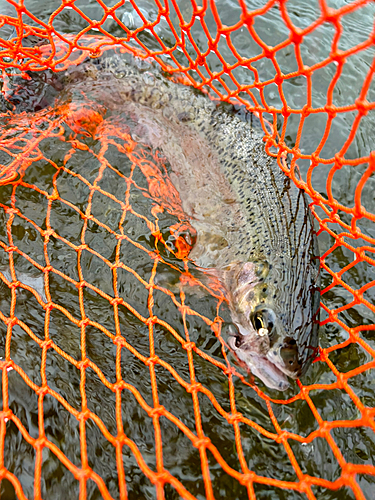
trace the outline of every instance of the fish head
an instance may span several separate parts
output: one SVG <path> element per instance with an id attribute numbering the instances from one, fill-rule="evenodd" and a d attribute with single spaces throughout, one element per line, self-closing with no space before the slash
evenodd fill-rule
<path id="1" fill-rule="evenodd" d="M 291 272 L 286 285 L 276 286 L 279 281 L 275 276 L 280 274 L 278 269 L 272 272 L 272 267 L 265 261 L 238 263 L 229 270 L 226 279 L 226 287 L 228 291 L 229 305 L 233 322 L 237 327 L 228 338 L 228 345 L 238 359 L 244 363 L 251 372 L 262 380 L 268 387 L 285 391 L 289 386 L 288 378 L 295 379 L 303 375 L 306 371 L 316 353 L 318 344 L 319 304 L 319 280 L 317 271 L 306 266 L 305 272 L 297 280 Z M 293 293 L 289 292 L 293 287 Z"/>

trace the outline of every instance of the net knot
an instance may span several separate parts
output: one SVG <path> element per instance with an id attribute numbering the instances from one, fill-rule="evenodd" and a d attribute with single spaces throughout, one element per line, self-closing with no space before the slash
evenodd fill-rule
<path id="1" fill-rule="evenodd" d="M 116 345 L 120 345 L 118 346 L 125 347 L 126 345 L 126 341 L 121 335 L 117 335 L 113 340 L 113 343 Z"/>
<path id="2" fill-rule="evenodd" d="M 239 477 L 239 481 L 242 485 L 246 486 L 250 483 L 253 483 L 255 477 L 255 473 L 251 471 L 249 471 Z"/>
<path id="3" fill-rule="evenodd" d="M 301 153 L 300 149 L 296 147 L 295 146 L 292 150 L 294 156 L 298 158 L 299 156 L 300 158 Z M 294 173 L 293 171 L 292 169 L 292 173 Z M 297 168 L 298 169 L 298 165 Z M 298 170 L 296 171 L 298 172 Z"/>
<path id="4" fill-rule="evenodd" d="M 343 480 L 351 478 L 356 472 L 356 469 L 354 464 L 350 463 L 346 463 L 341 466 L 342 468 L 342 472 L 341 476 Z"/>
<path id="5" fill-rule="evenodd" d="M 86 370 L 89 366 L 89 360 L 87 359 L 83 360 L 82 360 L 77 363 L 77 368 L 80 370 Z"/>
<path id="6" fill-rule="evenodd" d="M 249 13 L 242 13 L 240 17 L 241 21 L 245 24 L 250 28 L 254 23 L 254 16 Z"/>
<path id="7" fill-rule="evenodd" d="M 186 342 L 182 345 L 183 349 L 184 349 L 189 352 L 190 351 L 192 351 L 195 346 L 195 343 L 190 341 L 191 342 Z"/>
<path id="8" fill-rule="evenodd" d="M 330 427 L 327 421 L 324 421 L 319 423 L 319 433 L 324 436 L 329 433 L 330 429 Z"/>
<path id="9" fill-rule="evenodd" d="M 19 287 L 21 283 L 19 282 L 21 281 L 12 281 L 9 286 L 9 288 L 14 288 L 14 289 Z"/>
<path id="10" fill-rule="evenodd" d="M 195 382 L 186 387 L 186 391 L 191 394 L 194 393 L 200 392 L 202 386 L 201 383 Z"/>
<path id="11" fill-rule="evenodd" d="M 11 360 L 6 361 L 2 361 L 0 357 L 0 369 L 2 370 L 6 370 L 8 372 L 12 370 L 13 370 L 13 368 L 12 364 L 13 364 Z"/>
<path id="12" fill-rule="evenodd" d="M 7 214 L 12 215 L 12 214 L 16 215 L 20 212 L 17 209 L 10 207 L 4 209 Z"/>
<path id="13" fill-rule="evenodd" d="M 17 250 L 17 247 L 13 245 L 7 247 L 6 246 L 5 251 L 9 253 Z"/>
<path id="14" fill-rule="evenodd" d="M 356 248 L 354 251 L 357 257 L 356 256 L 356 260 L 361 261 L 363 261 L 364 260 L 366 256 L 365 251 L 364 249 L 360 247 L 361 248 Z"/>
<path id="15" fill-rule="evenodd" d="M 290 41 L 296 45 L 299 45 L 303 40 L 303 33 L 301 29 L 297 28 L 295 28 L 290 34 L 290 38 L 289 36 Z"/>
<path id="16" fill-rule="evenodd" d="M 355 330 L 356 329 L 350 328 L 348 331 L 351 341 L 354 343 L 358 342 L 358 341 L 360 338 L 360 332 Z"/>
<path id="17" fill-rule="evenodd" d="M 43 231 L 42 230 L 42 235 L 44 238 L 48 238 L 53 235 L 54 231 L 53 232 L 52 228 L 49 228 L 47 229 Z"/>
<path id="18" fill-rule="evenodd" d="M 91 21 L 91 29 L 99 29 L 101 26 L 101 22 L 97 21 Z M 97 51 L 93 51 L 94 55 L 96 52 Z M 90 57 L 96 57 L 94 56 L 90 55 L 92 56 Z"/>
<path id="19" fill-rule="evenodd" d="M 15 326 L 18 322 L 18 321 L 17 317 L 13 316 L 13 317 L 6 319 L 5 318 L 5 322 L 8 326 L 12 327 Z"/>
<path id="20" fill-rule="evenodd" d="M 306 77 L 310 77 L 313 72 L 312 68 L 310 66 L 306 65 L 304 65 L 300 73 Z"/>
<path id="21" fill-rule="evenodd" d="M 211 444 L 211 442 L 209 438 L 207 437 L 202 437 L 204 438 L 199 438 L 195 439 L 193 443 L 192 443 L 194 447 L 198 448 L 205 448 Z"/>
<path id="22" fill-rule="evenodd" d="M 112 306 L 120 304 L 123 304 L 123 299 L 120 297 L 115 297 L 110 300 L 110 303 Z"/>
<path id="23" fill-rule="evenodd" d="M 45 436 L 39 437 L 34 441 L 33 445 L 36 450 L 42 449 L 42 451 L 44 447 L 45 448 L 47 440 Z"/>
<path id="24" fill-rule="evenodd" d="M 53 310 L 54 308 L 54 306 L 52 302 L 49 302 L 45 304 L 44 303 L 43 307 L 46 312 L 49 311 Z"/>
<path id="25" fill-rule="evenodd" d="M 87 468 L 80 469 L 76 472 L 74 474 L 75 479 L 79 481 L 80 480 L 86 481 L 87 480 L 91 478 L 91 470 L 88 466 Z"/>
<path id="26" fill-rule="evenodd" d="M 299 384 L 300 392 L 301 396 L 305 401 L 307 397 L 309 392 L 308 388 L 304 386 Z"/>
<path id="27" fill-rule="evenodd" d="M 369 107 L 369 102 L 365 99 L 359 99 L 361 98 L 357 99 L 356 98 L 355 102 L 358 112 L 361 116 L 363 116 L 367 115 Z"/>
<path id="28" fill-rule="evenodd" d="M 84 319 L 80 321 L 79 321 L 78 325 L 81 329 L 81 327 L 85 327 L 90 325 L 90 321 L 89 318 L 86 318 Z M 83 286 L 83 283 L 82 284 Z"/>
<path id="29" fill-rule="evenodd" d="M 290 115 L 291 114 L 290 109 L 288 106 L 284 106 L 282 109 L 282 112 L 281 112 L 284 118 L 288 118 Z"/>
<path id="30" fill-rule="evenodd" d="M 304 118 L 308 117 L 310 114 L 310 109 L 308 105 L 306 104 L 302 109 L 301 114 Z"/>
<path id="31" fill-rule="evenodd" d="M 157 418 L 163 415 L 164 415 L 165 409 L 162 405 L 159 405 L 159 406 L 152 408 L 148 413 L 148 414 L 150 418 L 157 417 Z"/>
<path id="32" fill-rule="evenodd" d="M 86 408 L 86 409 L 80 412 L 77 418 L 79 421 L 83 421 L 83 422 L 87 420 L 91 417 L 91 413 L 89 409 Z"/>
<path id="33" fill-rule="evenodd" d="M 127 237 L 127 236 L 122 234 L 118 234 L 116 233 L 115 237 L 116 239 L 121 241 L 126 239 Z M 116 267 L 116 265 L 115 263 L 112 267 L 112 268 L 115 267 Z"/>
<path id="34" fill-rule="evenodd" d="M 319 163 L 319 155 L 314 151 L 311 155 L 311 163 L 314 165 L 318 165 Z"/>
<path id="35" fill-rule="evenodd" d="M 44 350 L 44 348 L 47 349 L 48 349 L 53 346 L 52 345 L 53 343 L 51 339 L 47 339 L 49 340 L 45 340 L 41 342 L 41 346 Z"/>
<path id="36" fill-rule="evenodd" d="M 336 108 L 334 106 L 326 104 L 324 107 L 325 112 L 327 113 L 330 119 L 334 119 L 336 117 L 337 113 Z"/>
<path id="37" fill-rule="evenodd" d="M 158 364 L 159 358 L 155 355 L 150 357 L 145 361 L 145 364 L 150 367 L 156 364 Z"/>
<path id="38" fill-rule="evenodd" d="M 274 54 L 274 50 L 270 47 L 267 46 L 263 48 L 263 54 L 266 58 L 270 59 L 272 58 Z"/>
<path id="39" fill-rule="evenodd" d="M 222 368 L 222 372 L 227 376 L 236 375 L 236 371 L 235 367 L 231 366 L 227 366 Z"/>
<path id="40" fill-rule="evenodd" d="M 289 434 L 286 430 L 280 432 L 275 440 L 278 443 L 285 443 L 287 441 Z"/>
<path id="41" fill-rule="evenodd" d="M 368 426 L 372 424 L 369 423 L 372 422 L 372 418 L 375 416 L 375 412 L 374 409 L 370 408 L 363 408 L 361 411 L 363 424 Z"/>
<path id="42" fill-rule="evenodd" d="M 47 393 L 48 395 L 49 390 L 47 385 L 43 385 L 37 389 L 36 390 L 37 395 L 40 396 L 44 397 Z"/>
<path id="43" fill-rule="evenodd" d="M 331 56 L 332 60 L 336 62 L 337 64 L 342 65 L 345 63 L 345 57 L 344 53 L 340 50 L 336 50 L 335 52 L 331 54 Z"/>
<path id="44" fill-rule="evenodd" d="M 14 6 L 18 13 L 21 14 L 22 14 L 26 12 L 26 7 L 23 5 L 16 5 Z"/>
<path id="45" fill-rule="evenodd" d="M 121 380 L 117 382 L 113 385 L 113 391 L 114 393 L 118 392 L 120 393 L 125 389 L 127 388 L 126 382 L 123 380 Z"/>
<path id="46" fill-rule="evenodd" d="M 89 248 L 87 244 L 85 243 L 83 244 L 82 244 L 76 247 L 75 249 L 76 251 L 80 251 L 85 250 Z"/>
<path id="47" fill-rule="evenodd" d="M 170 477 L 167 471 L 162 471 L 164 472 L 157 473 L 156 477 L 157 477 L 158 482 L 163 484 L 169 481 Z"/>
<path id="48" fill-rule="evenodd" d="M 13 414 L 12 410 L 10 409 L 6 409 L 8 410 L 2 411 L 0 413 L 0 419 L 2 419 L 6 422 L 5 423 L 12 418 Z"/>
<path id="49" fill-rule="evenodd" d="M 337 382 L 337 388 L 341 389 L 343 388 L 345 384 L 344 385 L 345 380 L 344 375 L 343 373 L 338 373 L 336 374 Z"/>
<path id="50" fill-rule="evenodd" d="M 145 321 L 146 325 L 151 325 L 151 326 L 157 323 L 158 318 L 156 317 L 158 316 L 151 316 Z"/>
<path id="51" fill-rule="evenodd" d="M 336 25 L 338 23 L 339 19 L 339 15 L 338 15 L 336 10 L 330 7 L 325 7 L 325 13 L 324 11 L 325 17 L 324 15 L 326 23 L 327 22 L 331 22 L 331 23 Z"/>
<path id="52" fill-rule="evenodd" d="M 59 199 L 59 195 L 56 189 L 54 189 L 52 193 L 52 194 L 47 197 L 49 200 L 54 201 L 58 199 Z"/>
<path id="53" fill-rule="evenodd" d="M 203 56 L 202 55 L 198 55 L 198 57 L 196 59 L 195 68 L 196 66 L 200 66 L 204 65 L 205 60 Z"/>
<path id="54" fill-rule="evenodd" d="M 232 425 L 237 422 L 241 421 L 242 419 L 242 414 L 237 412 L 236 413 L 228 415 L 226 418 L 228 423 Z"/>
<path id="55" fill-rule="evenodd" d="M 284 79 L 282 74 L 277 74 L 274 79 L 275 84 L 279 86 L 280 85 L 282 84 Z"/>
<path id="56" fill-rule="evenodd" d="M 351 292 L 353 295 L 355 299 L 355 302 L 359 304 L 360 303 L 362 302 L 363 298 L 363 296 L 361 292 L 357 290 L 352 290 Z"/>
<path id="57" fill-rule="evenodd" d="M 344 158 L 338 153 L 336 153 L 334 157 L 335 159 L 335 167 L 337 168 L 341 168 L 343 166 L 344 162 Z"/>

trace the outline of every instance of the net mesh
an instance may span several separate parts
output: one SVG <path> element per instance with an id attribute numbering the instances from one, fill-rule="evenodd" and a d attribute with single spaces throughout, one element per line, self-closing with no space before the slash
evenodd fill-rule
<path id="1" fill-rule="evenodd" d="M 374 214 L 364 200 L 372 200 L 375 152 L 357 145 L 361 137 L 373 130 L 374 95 L 371 86 L 375 67 L 372 1 L 361 0 L 334 9 L 322 0 L 298 17 L 293 2 L 271 0 L 255 8 L 241 0 L 224 16 L 222 2 L 118 2 L 111 6 L 98 0 L 90 4 L 96 14 L 79 1 L 64 0 L 47 14 L 8 0 L 9 15 L 0 15 L 0 64 L 3 71 L 3 98 L 11 96 L 8 74 L 14 72 L 29 80 L 29 71 L 62 70 L 114 47 L 152 58 L 171 74 L 221 100 L 239 102 L 259 115 L 264 129 L 267 152 L 277 158 L 281 169 L 309 195 L 322 249 L 322 330 L 326 333 L 311 376 L 293 397 L 283 400 L 271 398 L 229 361 L 224 346 L 219 342 L 220 356 L 204 348 L 192 334 L 193 321 L 201 321 L 219 341 L 223 321 L 219 308 L 225 300 L 219 288 L 209 287 L 216 309 L 209 315 L 190 303 L 183 290 L 175 295 L 155 280 L 160 265 L 178 272 L 187 282 L 198 283 L 187 258 L 190 250 L 178 196 L 167 176 L 159 177 L 167 159 L 141 149 L 120 124 L 106 119 L 97 107 L 76 108 L 68 105 L 35 113 L 2 113 L 12 126 L 1 128 L 0 203 L 1 214 L 0 245 L 10 271 L 0 270 L 2 293 L 0 312 L 4 348 L 1 361 L 3 409 L 0 413 L 0 476 L 4 498 L 50 498 L 54 485 L 43 480 L 48 465 L 57 459 L 61 470 L 68 471 L 79 488 L 79 498 L 219 498 L 233 490 L 233 498 L 372 498 L 375 470 L 370 454 L 374 441 L 374 280 Z M 289 466 L 284 474 L 256 466 L 247 454 L 248 434 L 285 456 Z M 56 408 L 72 427 L 76 425 L 76 458 L 51 431 L 51 411 Z M 58 366 L 70 366 L 78 395 L 76 400 L 53 381 L 49 363 L 52 355 Z M 165 220 L 162 206 L 153 204 L 144 214 L 132 197 L 136 191 L 157 201 L 161 190 L 168 195 L 175 218 Z M 314 418 L 316 428 L 298 432 L 286 424 L 291 413 L 301 410 L 302 402 Z M 93 435 L 114 457 L 110 476 L 100 468 L 91 453 Z M 37 421 L 30 423 L 9 393 L 13 387 L 29 394 Z M 110 375 L 104 351 L 93 356 L 89 338 L 98 335 L 114 348 Z M 197 485 L 172 467 L 179 456 L 198 464 Z M 162 397 L 160 370 L 167 373 L 177 399 L 184 401 L 184 409 Z M 239 394 L 254 394 L 263 410 L 262 418 L 241 406 Z M 207 369 L 220 374 L 226 381 L 226 399 L 205 380 Z M 148 388 L 142 387 L 122 370 L 128 355 L 138 361 L 137 378 L 147 380 Z M 127 261 L 124 246 L 129 245 L 149 261 L 148 273 L 142 273 L 135 260 Z M 143 306 L 121 293 L 122 272 L 139 292 Z M 90 296 L 104 303 L 112 319 L 111 327 L 87 302 Z M 106 269 L 96 281 L 85 279 L 88 258 Z M 68 35 L 60 33 L 64 13 L 80 21 L 75 32 Z M 104 220 L 98 207 L 99 197 L 118 214 L 115 224 Z M 130 216 L 141 233 L 152 235 L 152 247 L 125 229 Z M 139 439 L 129 429 L 126 415 L 129 408 L 140 416 Z M 170 436 L 183 435 L 196 454 L 184 455 L 183 447 L 173 448 Z M 134 492 L 131 485 L 145 481 L 130 471 L 138 467 L 154 493 Z M 219 422 L 232 430 L 232 450 L 221 446 Z M 74 332 L 78 342 L 62 344 L 55 330 L 56 321 L 62 330 Z M 166 297 L 176 309 L 176 323 L 170 324 L 160 304 Z M 27 480 L 16 471 L 29 452 L 34 457 Z M 107 254 L 96 245 L 92 228 L 113 244 Z M 123 326 L 128 314 L 144 334 L 133 337 Z M 92 177 L 82 175 L 76 165 L 92 161 L 98 166 Z M 176 352 L 176 360 L 160 348 L 160 330 Z M 62 230 L 57 217 L 77 226 L 75 238 Z M 355 60 L 357 88 L 345 74 L 350 60 Z M 42 314 L 41 326 L 21 318 L 28 307 L 36 317 Z M 7 448 L 7 438 L 17 435 L 18 460 Z M 325 88 L 325 102 L 315 103 L 316 81 Z M 76 290 L 77 308 L 64 300 L 66 289 Z M 324 465 L 337 461 L 337 476 L 324 475 Z M 318 43 L 322 28 L 331 32 L 330 44 Z M 111 423 L 103 413 L 101 397 L 113 411 Z M 277 18 L 282 28 L 267 31 L 267 20 Z M 309 142 L 311 126 L 320 128 L 319 140 Z M 48 147 L 48 140 L 57 140 L 62 145 L 56 154 Z M 143 447 L 147 431 L 153 435 L 153 449 Z M 318 464 L 317 469 L 305 467 L 306 453 Z M 117 168 L 119 158 L 127 158 L 127 171 Z M 359 22 L 365 15 L 371 19 L 368 31 Z M 343 118 L 345 137 L 334 127 Z M 346 20 L 359 27 L 352 36 Z M 216 431 L 206 429 L 214 414 Z M 172 263 L 164 256 L 170 249 L 176 258 Z M 95 147 L 87 140 L 99 131 Z M 363 450 L 354 458 L 346 448 Z M 16 353 L 22 346 L 27 350 L 24 359 Z M 104 287 L 105 271 L 113 287 Z M 313 58 L 305 46 L 316 48 Z M 39 217 L 30 209 L 39 205 Z M 64 258 L 51 257 L 51 249 Z M 35 276 L 31 282 L 23 269 Z M 61 295 L 53 294 L 57 282 Z M 123 186 L 122 194 L 112 186 Z M 179 363 L 186 364 L 182 376 Z M 131 395 L 135 404 L 125 403 Z"/>

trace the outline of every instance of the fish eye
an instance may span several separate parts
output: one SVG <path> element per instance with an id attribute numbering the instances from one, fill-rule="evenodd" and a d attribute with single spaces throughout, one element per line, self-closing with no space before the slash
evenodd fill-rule
<path id="1" fill-rule="evenodd" d="M 271 335 L 273 330 L 275 321 L 274 320 L 274 314 L 272 310 L 268 309 L 263 309 L 257 311 L 252 315 L 251 320 L 255 329 L 259 332 L 262 328 L 268 331 L 268 335 Z"/>
<path id="2" fill-rule="evenodd" d="M 253 320 L 253 323 L 256 330 L 261 330 L 259 329 L 264 328 L 263 318 L 261 314 L 262 313 L 256 313 Z"/>

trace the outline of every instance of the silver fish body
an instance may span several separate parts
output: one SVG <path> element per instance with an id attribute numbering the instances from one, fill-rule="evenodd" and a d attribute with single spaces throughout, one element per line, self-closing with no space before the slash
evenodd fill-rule
<path id="1" fill-rule="evenodd" d="M 294 379 L 304 374 L 316 352 L 318 343 L 319 303 L 319 263 L 317 243 L 307 198 L 279 168 L 276 160 L 265 152 L 262 130 L 255 116 L 226 104 L 213 102 L 207 96 L 191 87 L 172 82 L 151 64 L 126 55 L 102 57 L 69 71 L 65 78 L 64 99 L 73 99 L 82 92 L 114 112 L 125 111 L 133 116 L 142 141 L 162 150 L 171 165 L 171 179 L 180 195 L 183 209 L 197 233 L 197 240 L 189 256 L 199 267 L 210 270 L 219 278 L 226 293 L 233 322 L 236 326 L 236 332 L 228 338 L 228 344 L 238 358 L 269 387 L 285 391 L 289 385 L 287 377 Z"/>

